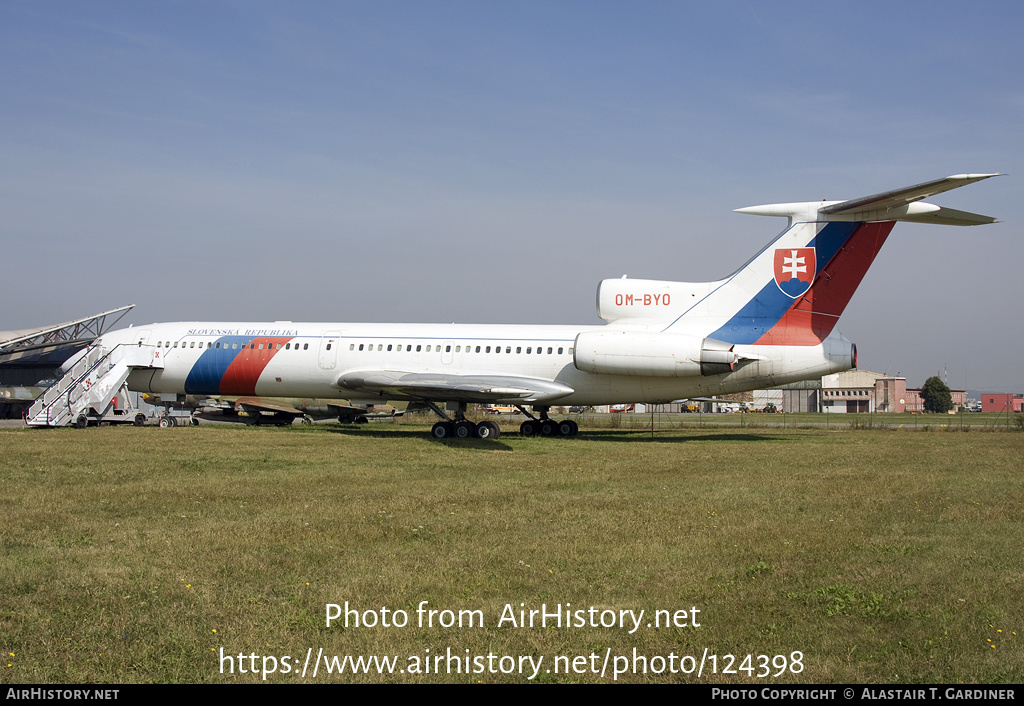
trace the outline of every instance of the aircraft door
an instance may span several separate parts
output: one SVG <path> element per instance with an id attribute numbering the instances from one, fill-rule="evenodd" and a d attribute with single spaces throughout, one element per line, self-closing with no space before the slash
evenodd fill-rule
<path id="1" fill-rule="evenodd" d="M 147 366 L 153 361 L 159 357 L 159 352 L 155 347 L 151 347 L 153 342 L 150 340 L 152 332 L 150 329 L 130 329 L 132 333 L 125 343 L 130 349 L 127 353 L 130 364 L 135 364 L 141 366 Z"/>
<path id="2" fill-rule="evenodd" d="M 323 370 L 332 370 L 336 367 L 337 361 L 337 355 L 341 337 L 340 332 L 334 331 L 327 331 L 322 333 L 319 346 L 318 359 L 319 368 Z"/>
<path id="3" fill-rule="evenodd" d="M 131 391 L 128 396 L 138 408 L 141 401 L 137 393 L 143 391 L 152 391 L 151 383 L 154 377 L 162 374 L 163 363 L 159 361 L 160 351 L 155 346 L 155 342 L 151 340 L 152 330 L 143 328 L 130 328 L 131 336 L 125 340 L 125 362 L 139 366 L 130 370 L 126 383 Z"/>

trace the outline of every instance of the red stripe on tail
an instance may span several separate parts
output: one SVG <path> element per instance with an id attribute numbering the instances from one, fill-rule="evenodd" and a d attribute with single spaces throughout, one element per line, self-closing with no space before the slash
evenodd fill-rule
<path id="1" fill-rule="evenodd" d="M 779 322 L 763 335 L 756 343 L 762 345 L 817 345 L 829 336 L 848 303 L 895 224 L 891 222 L 864 223 L 855 231 L 826 266 L 821 271 L 808 291 L 796 300 Z"/>

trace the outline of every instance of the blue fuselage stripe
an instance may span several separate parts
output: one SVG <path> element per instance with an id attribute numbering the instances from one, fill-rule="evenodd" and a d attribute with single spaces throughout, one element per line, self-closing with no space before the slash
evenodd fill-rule
<path id="1" fill-rule="evenodd" d="M 254 339 L 250 336 L 227 336 L 216 339 L 212 347 L 207 348 L 192 367 L 185 381 L 185 394 L 207 394 L 214 395 L 219 394 L 221 381 L 228 368 L 242 350 Z M 233 349 L 232 345 L 238 346 Z"/>
<path id="2" fill-rule="evenodd" d="M 766 285 L 725 324 L 708 337 L 733 344 L 754 344 L 768 331 L 774 327 L 797 301 L 784 293 L 775 282 L 774 277 L 769 279 Z M 805 247 L 815 247 L 816 261 L 816 276 L 820 274 L 862 223 L 856 222 L 834 222 L 826 224 Z"/>

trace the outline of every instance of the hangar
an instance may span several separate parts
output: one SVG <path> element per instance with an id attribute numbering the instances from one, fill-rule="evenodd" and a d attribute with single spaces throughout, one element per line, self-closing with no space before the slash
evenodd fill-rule
<path id="1" fill-rule="evenodd" d="M 905 412 L 924 413 L 924 404 L 920 388 L 907 388 L 905 377 L 895 377 L 869 371 L 853 370 L 822 377 L 822 412 L 840 413 L 847 412 L 901 413 Z M 966 390 L 950 390 L 955 410 L 965 406 L 967 402 Z"/>

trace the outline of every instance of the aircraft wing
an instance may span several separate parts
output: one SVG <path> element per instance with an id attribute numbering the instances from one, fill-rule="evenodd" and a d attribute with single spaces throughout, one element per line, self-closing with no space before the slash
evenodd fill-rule
<path id="1" fill-rule="evenodd" d="M 360 392 L 378 394 L 385 398 L 397 399 L 406 398 L 436 401 L 532 403 L 551 401 L 571 394 L 575 391 L 565 384 L 536 378 L 498 375 L 468 375 L 437 373 L 414 373 L 402 371 L 375 371 L 352 371 L 341 376 L 337 383 L 341 387 Z"/>

